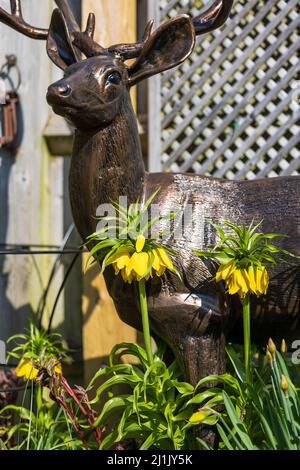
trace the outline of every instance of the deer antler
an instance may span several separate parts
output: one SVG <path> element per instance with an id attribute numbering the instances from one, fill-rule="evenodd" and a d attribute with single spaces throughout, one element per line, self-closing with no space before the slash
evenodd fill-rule
<path id="1" fill-rule="evenodd" d="M 11 14 L 7 12 L 2 8 L 0 6 L 0 21 L 12 28 L 25 35 L 31 38 L 36 39 L 47 40 L 48 30 L 46 29 L 41 29 L 30 25 L 24 21 L 22 13 L 21 2 L 20 0 L 10 0 Z"/>
<path id="2" fill-rule="evenodd" d="M 83 32 L 77 32 L 73 33 L 73 44 L 83 52 L 88 57 L 104 54 L 110 54 L 119 55 L 124 60 L 138 57 L 143 49 L 145 43 L 149 38 L 151 34 L 153 23 L 153 19 L 148 22 L 141 42 L 130 44 L 119 44 L 113 45 L 106 49 L 96 42 L 94 41 L 95 21 L 95 15 L 90 12 L 87 22 L 86 30 Z"/>
<path id="3" fill-rule="evenodd" d="M 64 18 L 65 18 L 69 33 L 70 32 L 71 33 L 80 31 L 80 28 L 74 16 L 72 9 L 69 4 L 68 0 L 55 0 L 55 2 L 63 14 Z"/>
<path id="4" fill-rule="evenodd" d="M 126 60 L 139 57 L 139 56 L 142 51 L 145 44 L 149 38 L 151 34 L 153 26 L 154 21 L 150 20 L 147 24 L 143 36 L 142 41 L 137 43 L 129 44 L 117 44 L 109 47 L 108 52 L 120 55 L 123 60 Z"/>
<path id="5" fill-rule="evenodd" d="M 102 46 L 94 41 L 95 23 L 95 15 L 91 12 L 88 17 L 86 28 L 85 32 L 77 31 L 73 32 L 72 36 L 73 38 L 73 44 L 82 52 L 87 56 L 85 57 L 91 57 L 103 54 L 108 51 L 102 47 Z"/>
<path id="6" fill-rule="evenodd" d="M 22 12 L 21 0 L 10 0 L 11 13 L 9 13 L 0 6 L 0 21 L 15 30 L 33 39 L 46 40 L 48 35 L 48 29 L 44 29 L 35 27 L 29 24 L 24 20 Z M 70 6 L 67 0 L 55 0 L 55 2 L 64 15 L 68 29 L 71 33 L 75 31 L 81 31 L 75 19 L 74 15 Z"/>
<path id="7" fill-rule="evenodd" d="M 218 28 L 224 24 L 228 17 L 234 0 L 216 0 L 210 8 L 198 16 L 193 19 L 193 23 L 195 30 L 196 35 L 200 35 L 214 30 Z"/>
<path id="8" fill-rule="evenodd" d="M 234 0 L 216 0 L 210 8 L 192 20 L 195 30 L 196 35 L 200 35 L 216 29 L 224 24 L 228 17 Z M 106 50 L 110 53 L 118 54 L 125 60 L 139 57 L 145 44 L 150 37 L 153 25 L 153 21 L 148 21 L 142 41 L 134 44 L 119 44 L 111 46 Z"/>
<path id="9" fill-rule="evenodd" d="M 95 28 L 95 17 L 93 13 L 89 14 L 87 22 L 86 30 L 82 32 L 76 21 L 68 0 L 55 0 L 65 19 L 66 24 L 74 45 L 76 54 L 79 58 L 79 51 L 83 52 L 87 57 L 97 56 L 103 54 L 113 54 L 118 55 L 124 60 L 138 58 L 143 50 L 145 44 L 150 37 L 153 25 L 153 21 L 148 22 L 141 42 L 130 44 L 117 44 L 105 49 L 93 39 Z M 193 23 L 196 35 L 200 35 L 213 30 L 219 27 L 225 22 L 229 15 L 233 0 L 216 0 L 210 8 L 198 16 L 193 19 Z M 11 13 L 6 12 L 3 8 L 0 7 L 0 21 L 23 34 L 31 38 L 36 39 L 46 40 L 48 36 L 48 29 L 37 28 L 26 23 L 23 18 L 21 4 L 21 0 L 10 0 Z"/>

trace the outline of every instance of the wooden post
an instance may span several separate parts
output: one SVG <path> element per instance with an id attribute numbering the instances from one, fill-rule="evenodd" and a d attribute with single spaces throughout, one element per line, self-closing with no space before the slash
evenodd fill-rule
<path id="1" fill-rule="evenodd" d="M 135 342 L 137 338 L 137 332 L 122 322 L 118 317 L 111 299 L 106 289 L 103 277 L 99 277 L 99 266 L 94 266 L 84 274 L 83 289 L 83 352 L 85 376 L 87 382 L 103 363 L 107 363 L 107 357 L 115 344 L 124 341 Z M 82 18 L 84 26 L 89 12 L 94 12 L 96 16 L 96 27 L 95 40 L 105 47 L 122 42 L 136 42 L 136 0 L 87 0 L 82 0 Z M 86 256 L 83 261 L 85 264 Z"/>

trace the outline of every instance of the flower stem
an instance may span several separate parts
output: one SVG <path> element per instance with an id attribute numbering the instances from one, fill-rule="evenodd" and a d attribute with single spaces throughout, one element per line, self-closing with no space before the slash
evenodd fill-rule
<path id="1" fill-rule="evenodd" d="M 145 283 L 145 279 L 141 279 L 138 284 L 139 284 L 139 294 L 141 311 L 143 330 L 144 339 L 146 351 L 148 359 L 149 365 L 153 365 L 153 358 L 151 346 L 151 339 L 149 323 L 148 307 L 147 300 Z"/>
<path id="2" fill-rule="evenodd" d="M 243 305 L 243 319 L 244 341 L 244 359 L 245 363 L 246 381 L 247 385 L 249 385 L 251 381 L 251 375 L 250 352 L 251 341 L 250 330 L 250 296 L 248 293 L 242 301 Z"/>

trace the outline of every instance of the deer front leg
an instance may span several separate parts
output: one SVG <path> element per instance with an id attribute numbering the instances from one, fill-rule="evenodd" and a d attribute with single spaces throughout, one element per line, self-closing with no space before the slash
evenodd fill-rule
<path id="1" fill-rule="evenodd" d="M 149 310 L 152 326 L 157 335 L 163 339 L 171 348 L 181 367 L 187 380 L 194 386 L 202 378 L 212 374 L 222 374 L 225 370 L 225 335 L 229 314 L 226 303 L 220 300 L 220 296 L 202 293 L 195 296 L 177 292 L 171 295 L 160 293 L 157 297 L 149 296 Z"/>

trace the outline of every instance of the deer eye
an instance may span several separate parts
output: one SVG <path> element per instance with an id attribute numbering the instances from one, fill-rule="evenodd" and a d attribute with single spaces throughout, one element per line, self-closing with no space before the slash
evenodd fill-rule
<path id="1" fill-rule="evenodd" d="M 107 77 L 105 81 L 105 84 L 112 84 L 119 85 L 121 83 L 122 79 L 122 78 L 119 72 L 111 72 Z"/>

